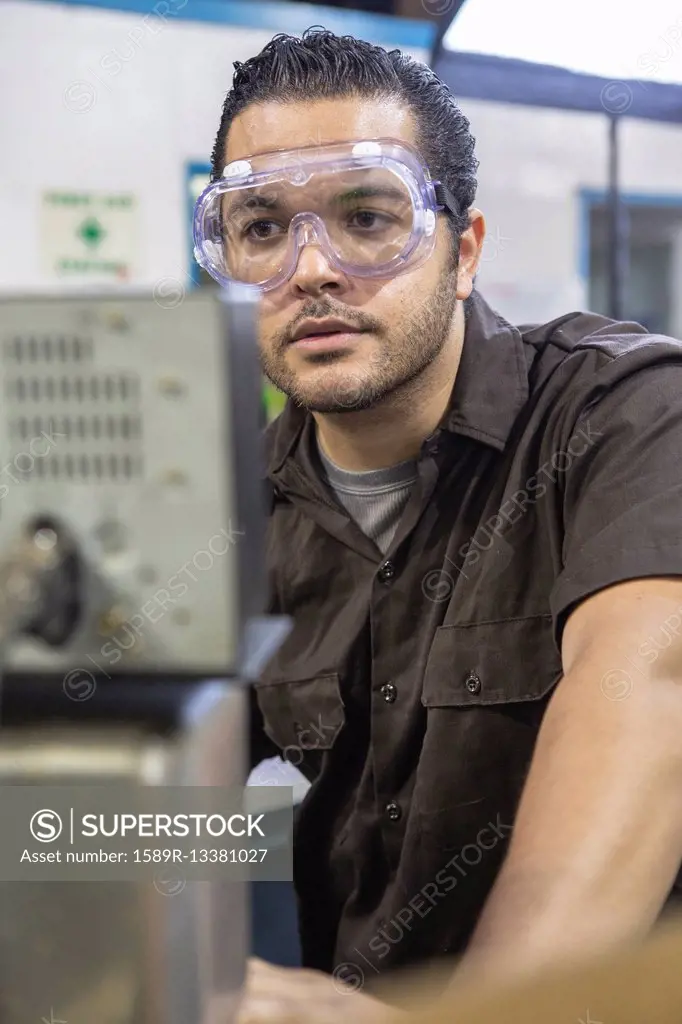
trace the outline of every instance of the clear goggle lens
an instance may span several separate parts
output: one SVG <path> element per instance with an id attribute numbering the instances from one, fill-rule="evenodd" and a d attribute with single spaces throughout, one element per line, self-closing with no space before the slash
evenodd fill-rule
<path id="1" fill-rule="evenodd" d="M 436 212 L 443 208 L 427 171 L 411 148 L 394 140 L 367 140 L 296 151 L 269 153 L 227 165 L 222 177 L 210 185 L 196 202 L 194 222 L 195 255 L 200 263 L 219 282 L 235 281 L 268 289 L 276 286 L 293 274 L 303 246 L 318 245 L 328 260 L 344 272 L 364 276 L 393 276 L 429 257 L 435 243 Z"/>
<path id="2" fill-rule="evenodd" d="M 292 234 L 304 232 L 300 214 L 316 214 L 307 224 L 323 225 L 330 246 L 340 260 L 348 264 L 368 267 L 391 262 L 403 252 L 413 233 L 414 209 L 410 192 L 399 176 L 384 168 L 318 174 L 304 186 L 296 186 L 287 181 L 234 189 L 220 197 L 220 204 L 214 215 L 211 236 L 212 249 L 230 278 L 246 283 L 257 284 L 277 275 L 286 261 Z"/>

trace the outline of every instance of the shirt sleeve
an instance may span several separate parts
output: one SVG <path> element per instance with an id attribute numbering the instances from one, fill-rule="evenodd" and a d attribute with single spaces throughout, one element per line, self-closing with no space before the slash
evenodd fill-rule
<path id="1" fill-rule="evenodd" d="M 563 488 L 563 568 L 549 597 L 558 646 L 568 613 L 583 599 L 605 587 L 630 579 L 660 576 L 682 576 L 682 349 L 680 355 L 626 374 L 605 389 L 580 416 L 569 442 L 564 447 L 566 469 L 558 485 Z"/>

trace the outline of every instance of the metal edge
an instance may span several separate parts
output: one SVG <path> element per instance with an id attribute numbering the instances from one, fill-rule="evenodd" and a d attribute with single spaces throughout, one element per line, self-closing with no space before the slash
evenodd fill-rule
<path id="1" fill-rule="evenodd" d="M 223 307 L 223 361 L 224 393 L 229 409 L 231 445 L 231 479 L 228 484 L 237 516 L 237 529 L 244 531 L 235 548 L 238 568 L 237 633 L 243 648 L 248 621 L 264 615 L 267 605 L 267 579 L 266 546 L 267 514 L 264 483 L 265 473 L 263 434 L 265 423 L 258 341 L 258 308 L 260 293 L 244 285 L 232 284 L 218 294 Z M 246 653 L 242 649 L 238 663 L 242 664 Z M 226 452 L 230 442 L 226 439 Z"/>

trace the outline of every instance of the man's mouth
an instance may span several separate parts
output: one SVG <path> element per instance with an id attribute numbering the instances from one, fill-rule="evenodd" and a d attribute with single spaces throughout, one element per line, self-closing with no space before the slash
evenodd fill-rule
<path id="1" fill-rule="evenodd" d="M 317 351 L 343 347 L 353 344 L 364 331 L 340 321 L 326 320 L 327 321 L 309 322 L 301 324 L 294 334 L 291 344 L 297 347 Z"/>

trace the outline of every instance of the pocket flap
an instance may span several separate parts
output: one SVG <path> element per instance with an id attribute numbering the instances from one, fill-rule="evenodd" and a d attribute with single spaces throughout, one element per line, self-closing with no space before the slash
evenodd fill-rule
<path id="1" fill-rule="evenodd" d="M 302 680 L 281 679 L 274 682 L 261 682 L 256 684 L 257 697 L 263 715 L 266 734 L 285 752 L 288 747 L 303 751 L 331 749 L 345 721 L 345 714 L 338 674 L 331 673 Z"/>
<path id="2" fill-rule="evenodd" d="M 468 706 L 523 702 L 541 698 L 549 692 L 562 676 L 561 658 L 554 641 L 552 615 L 464 625 L 443 625 L 437 631 L 428 657 L 421 702 L 427 707 Z"/>

